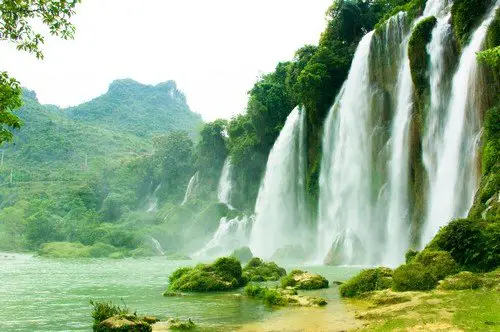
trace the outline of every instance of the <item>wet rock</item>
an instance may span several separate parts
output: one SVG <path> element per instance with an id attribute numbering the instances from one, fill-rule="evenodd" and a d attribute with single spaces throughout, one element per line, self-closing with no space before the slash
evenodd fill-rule
<path id="1" fill-rule="evenodd" d="M 152 331 L 152 327 L 149 323 L 135 315 L 128 314 L 126 315 L 117 315 L 109 318 L 103 321 L 94 327 L 94 331 L 99 332 L 121 332 L 125 331 L 136 332 L 148 332 Z"/>
<path id="2" fill-rule="evenodd" d="M 327 288 L 329 287 L 329 283 L 327 279 L 322 276 L 318 274 L 314 274 L 307 272 L 299 270 L 294 270 L 280 281 L 283 288 L 289 287 L 297 289 L 308 290 Z"/>

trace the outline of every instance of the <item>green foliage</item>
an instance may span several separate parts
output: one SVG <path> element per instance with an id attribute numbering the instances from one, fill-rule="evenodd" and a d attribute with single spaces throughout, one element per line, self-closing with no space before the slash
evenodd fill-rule
<path id="1" fill-rule="evenodd" d="M 5 141 L 11 141 L 13 137 L 12 130 L 21 128 L 21 119 L 12 113 L 16 109 L 22 105 L 21 94 L 21 89 L 18 82 L 14 79 L 9 77 L 6 72 L 0 72 L 0 144 Z M 0 40 L 2 31 L 0 27 Z M 0 4 L 1 7 L 4 4 Z"/>
<path id="2" fill-rule="evenodd" d="M 460 219 L 451 221 L 447 226 L 443 227 L 431 242 L 426 249 L 435 250 L 443 250 L 449 252 L 451 256 L 462 268 L 473 271 L 490 271 L 500 266 L 500 224 L 497 222 L 491 222 L 478 220 Z"/>
<path id="3" fill-rule="evenodd" d="M 250 248 L 246 246 L 235 250 L 233 252 L 231 255 L 231 257 L 233 257 L 240 261 L 240 262 L 245 263 L 249 261 L 249 260 L 253 258 L 253 254 L 250 249 Z"/>
<path id="4" fill-rule="evenodd" d="M 430 290 L 436 287 L 438 281 L 433 275 L 426 267 L 420 263 L 412 262 L 413 263 L 402 265 L 394 270 L 392 277 L 392 289 L 395 291 L 425 291 Z"/>
<path id="5" fill-rule="evenodd" d="M 422 264 L 428 271 L 436 280 L 441 280 L 450 275 L 454 274 L 458 272 L 458 265 L 453 259 L 449 252 L 443 251 L 438 251 L 424 250 L 417 254 L 415 258 L 412 262 Z"/>
<path id="6" fill-rule="evenodd" d="M 329 287 L 329 283 L 327 279 L 322 276 L 317 274 L 313 274 L 299 270 L 293 270 L 286 276 L 281 279 L 281 287 L 285 288 L 289 287 L 294 289 L 309 290 L 320 289 Z"/>
<path id="7" fill-rule="evenodd" d="M 80 243 L 58 242 L 43 243 L 38 251 L 39 256 L 54 258 L 93 258 L 110 257 L 112 254 L 119 253 L 126 255 L 127 253 L 111 245 L 102 243 L 97 243 L 91 246 L 86 246 Z"/>
<path id="8" fill-rule="evenodd" d="M 423 13 L 427 0 L 404 0 L 391 6 L 391 9 L 387 11 L 383 17 L 379 20 L 375 26 L 377 30 L 381 28 L 389 18 L 395 15 L 400 12 L 406 12 L 409 20 L 412 21 Z"/>
<path id="9" fill-rule="evenodd" d="M 481 287 L 483 283 L 482 284 L 481 278 L 477 275 L 473 273 L 467 271 L 463 271 L 455 275 L 448 277 L 441 282 L 438 288 L 445 290 L 458 290 L 477 289 Z"/>
<path id="10" fill-rule="evenodd" d="M 201 177 L 206 180 L 213 191 L 216 188 L 224 162 L 228 154 L 226 133 L 227 127 L 227 120 L 217 120 L 210 123 L 206 123 L 200 132 L 200 139 L 196 147 L 196 169 L 200 170 Z"/>
<path id="11" fill-rule="evenodd" d="M 90 305 L 93 307 L 91 315 L 93 319 L 93 326 L 96 327 L 100 323 L 105 320 L 113 316 L 118 315 L 125 315 L 129 313 L 129 309 L 125 305 L 122 307 L 112 302 L 96 301 L 90 300 Z"/>
<path id="12" fill-rule="evenodd" d="M 432 31 L 435 26 L 437 21 L 435 17 L 431 16 L 422 20 L 414 27 L 408 45 L 408 55 L 410 64 L 412 79 L 418 94 L 422 95 L 424 90 L 428 88 L 428 78 L 427 69 L 429 66 L 429 57 L 427 53 L 426 46 L 430 42 L 432 35 Z"/>
<path id="13" fill-rule="evenodd" d="M 405 254 L 405 263 L 407 264 L 412 262 L 419 252 L 419 251 L 413 249 L 409 249 Z"/>
<path id="14" fill-rule="evenodd" d="M 364 293 L 377 290 L 387 289 L 391 287 L 392 277 L 393 271 L 387 268 L 380 267 L 376 268 L 363 270 L 357 275 L 341 285 L 340 288 L 340 293 L 342 297 L 356 297 Z"/>
<path id="15" fill-rule="evenodd" d="M 262 287 L 256 284 L 248 284 L 244 290 L 246 295 L 251 298 L 259 299 L 263 300 L 265 304 L 272 306 L 285 306 L 289 304 L 289 299 L 285 296 L 283 294 L 279 289 L 271 289 L 267 287 Z"/>
<path id="16" fill-rule="evenodd" d="M 192 330 L 196 328 L 196 324 L 190 319 L 186 321 L 182 321 L 178 319 L 169 319 L 168 322 L 168 326 L 169 330 Z"/>
<path id="17" fill-rule="evenodd" d="M 495 47 L 478 53 L 477 56 L 478 60 L 483 63 L 493 68 L 497 68 L 500 67 L 500 46 Z"/>
<path id="18" fill-rule="evenodd" d="M 193 268 L 182 268 L 175 271 L 169 278 L 169 285 L 168 290 L 173 291 L 202 292 L 224 291 L 238 288 L 244 286 L 245 282 L 242 276 L 242 270 L 240 262 L 234 258 L 228 257 L 223 257 L 218 259 L 212 264 L 200 264 Z"/>
<path id="19" fill-rule="evenodd" d="M 455 0 L 451 9 L 452 17 L 452 25 L 455 36 L 461 46 L 465 46 L 468 42 L 473 30 L 483 18 L 483 16 L 494 2 L 491 0 Z"/>
<path id="20" fill-rule="evenodd" d="M 255 282 L 270 281 L 275 281 L 286 275 L 286 270 L 273 262 L 265 262 L 261 259 L 257 257 L 251 258 L 243 269 L 243 275 L 246 280 Z"/>

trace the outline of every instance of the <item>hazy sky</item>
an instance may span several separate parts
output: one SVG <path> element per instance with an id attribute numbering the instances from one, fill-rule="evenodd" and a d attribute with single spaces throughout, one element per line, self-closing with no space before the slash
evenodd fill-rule
<path id="1" fill-rule="evenodd" d="M 5 43 L 0 44 L 0 70 L 6 70 L 26 87 L 36 91 L 40 102 L 66 106 L 75 105 L 89 100 L 107 91 L 108 84 L 117 78 L 132 78 L 142 83 L 153 84 L 172 79 L 186 95 L 191 109 L 201 114 L 205 120 L 212 120 L 220 117 L 227 118 L 244 110 L 248 92 L 259 75 L 273 70 L 278 61 L 292 60 L 295 50 L 305 44 L 316 44 L 325 26 L 324 13 L 333 0 L 83 0 L 73 21 L 77 28 L 75 40 L 65 41 L 48 37 L 44 46 L 45 60 L 39 62 L 33 55 L 16 51 L 14 47 Z"/>

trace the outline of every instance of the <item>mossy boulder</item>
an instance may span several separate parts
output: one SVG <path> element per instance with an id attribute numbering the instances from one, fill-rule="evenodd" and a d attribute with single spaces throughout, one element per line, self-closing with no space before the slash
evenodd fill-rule
<path id="1" fill-rule="evenodd" d="M 189 319 L 185 321 L 179 319 L 171 318 L 167 321 L 167 326 L 169 330 L 192 330 L 196 328 L 196 324 L 190 319 Z"/>
<path id="2" fill-rule="evenodd" d="M 355 297 L 367 292 L 386 289 L 390 288 L 392 284 L 392 276 L 393 272 L 390 268 L 380 267 L 379 268 L 367 269 L 363 270 L 357 275 L 347 281 L 340 286 L 340 292 L 341 296 L 346 297 Z"/>
<path id="3" fill-rule="evenodd" d="M 286 270 L 273 262 L 264 262 L 261 258 L 255 257 L 250 259 L 243 269 L 243 275 L 246 280 L 255 282 L 270 281 L 277 281 L 282 277 L 286 275 Z"/>
<path id="4" fill-rule="evenodd" d="M 402 265 L 394 270 L 392 278 L 392 289 L 396 291 L 425 291 L 430 290 L 436 287 L 438 281 L 435 277 L 424 265 L 420 263 L 412 262 L 413 263 Z"/>
<path id="5" fill-rule="evenodd" d="M 245 287 L 245 293 L 248 297 L 262 300 L 266 304 L 272 306 L 302 306 L 306 307 L 323 306 L 327 304 L 326 300 L 320 297 L 315 297 L 298 295 L 297 291 L 293 289 L 286 289 L 262 287 L 256 284 L 250 284 Z"/>
<path id="6" fill-rule="evenodd" d="M 481 278 L 477 275 L 471 272 L 467 271 L 463 271 L 455 275 L 447 277 L 439 284 L 438 289 L 449 290 L 460 290 L 475 289 L 480 288 L 483 284 Z"/>
<path id="7" fill-rule="evenodd" d="M 95 332 L 149 332 L 153 330 L 150 324 L 144 320 L 140 319 L 138 316 L 131 314 L 125 315 L 119 315 L 113 316 L 101 322 L 97 326 L 93 327 Z"/>
<path id="8" fill-rule="evenodd" d="M 488 10 L 493 4 L 495 0 L 454 0 L 451 11 L 452 17 L 452 23 L 453 31 L 457 40 L 458 40 L 461 47 L 464 47 L 468 42 L 473 31 L 479 24 Z"/>
<path id="9" fill-rule="evenodd" d="M 450 275 L 457 273 L 459 269 L 457 263 L 453 259 L 449 252 L 443 251 L 439 251 L 425 250 L 417 254 L 413 262 L 422 264 L 427 270 L 437 280 L 441 280 Z"/>
<path id="10" fill-rule="evenodd" d="M 430 42 L 432 35 L 432 31 L 435 26 L 437 21 L 435 17 L 431 16 L 420 21 L 413 30 L 408 45 L 408 54 L 410 65 L 412 78 L 416 91 L 419 96 L 423 94 L 424 90 L 428 89 L 428 74 L 427 69 L 429 66 L 429 57 L 426 48 L 427 44 Z"/>
<path id="11" fill-rule="evenodd" d="M 245 263 L 249 261 L 249 260 L 253 258 L 253 254 L 249 247 L 246 246 L 235 250 L 234 250 L 231 256 L 239 260 L 240 262 Z"/>
<path id="12" fill-rule="evenodd" d="M 305 271 L 299 270 L 293 270 L 286 276 L 281 279 L 281 286 L 284 288 L 290 287 L 295 289 L 308 290 L 320 289 L 329 287 L 329 283 L 327 279 L 322 276 L 318 274 L 313 274 Z"/>
<path id="13" fill-rule="evenodd" d="M 181 268 L 175 271 L 169 278 L 170 283 L 168 287 L 168 291 L 203 292 L 224 291 L 236 289 L 245 285 L 245 281 L 242 274 L 242 270 L 240 262 L 236 259 L 231 257 L 223 257 L 218 259 L 212 264 L 200 264 L 192 268 L 188 267 Z"/>

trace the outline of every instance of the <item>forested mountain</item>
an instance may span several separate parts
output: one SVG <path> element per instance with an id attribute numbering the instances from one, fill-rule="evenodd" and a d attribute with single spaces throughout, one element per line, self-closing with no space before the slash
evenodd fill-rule
<path id="1" fill-rule="evenodd" d="M 131 79 L 124 79 L 111 82 L 107 93 L 88 102 L 65 110 L 69 118 L 85 123 L 105 126 L 114 130 L 118 129 L 122 132 L 130 132 L 140 137 L 149 137 L 155 134 L 160 134 L 176 130 L 186 130 L 193 138 L 197 135 L 202 123 L 201 116 L 190 111 L 183 93 L 177 89 L 175 81 L 168 81 L 154 86 L 141 84 Z"/>

